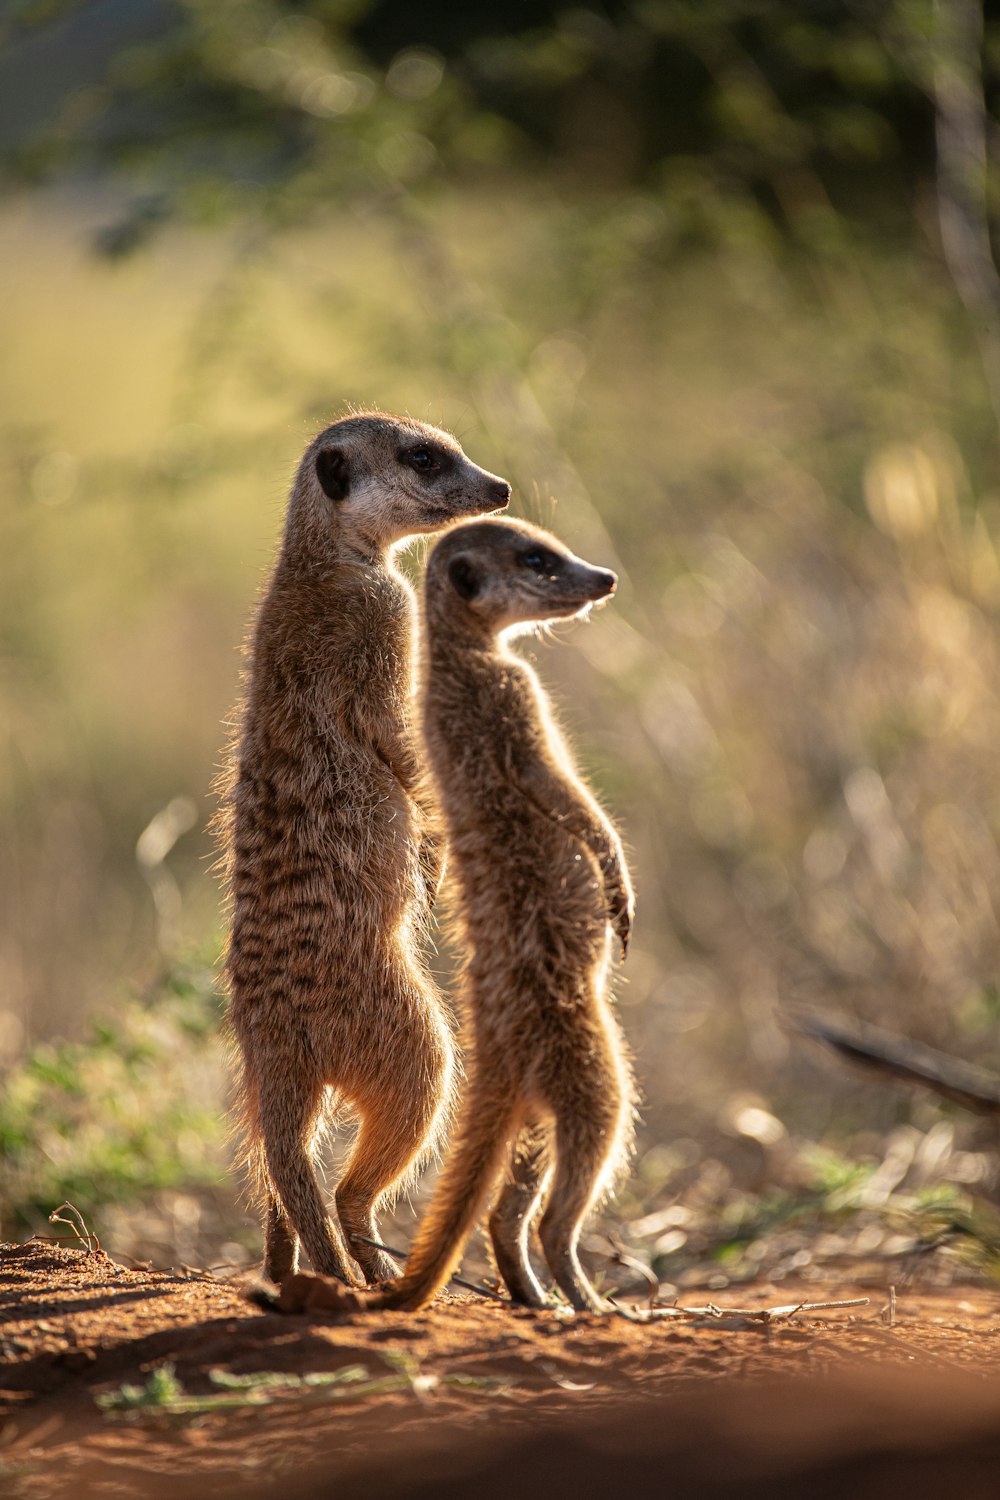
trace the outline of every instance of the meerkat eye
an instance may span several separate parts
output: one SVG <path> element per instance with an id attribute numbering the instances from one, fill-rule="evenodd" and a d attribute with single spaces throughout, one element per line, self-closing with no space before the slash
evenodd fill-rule
<path id="1" fill-rule="evenodd" d="M 557 575 L 557 566 L 555 557 L 550 553 L 536 549 L 521 554 L 520 559 L 521 564 L 538 574 L 553 580 Z"/>
<path id="2" fill-rule="evenodd" d="M 440 472 L 441 464 L 433 450 L 426 446 L 422 446 L 411 450 L 402 455 L 404 461 L 418 473 L 429 475 Z"/>

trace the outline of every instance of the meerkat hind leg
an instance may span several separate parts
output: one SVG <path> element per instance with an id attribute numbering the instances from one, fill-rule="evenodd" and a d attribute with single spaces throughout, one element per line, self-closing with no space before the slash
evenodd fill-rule
<path id="1" fill-rule="evenodd" d="M 323 1085 L 311 1086 L 301 1079 L 294 1080 L 298 1086 L 290 1089 L 288 1079 L 274 1079 L 274 1088 L 261 1087 L 260 1118 L 268 1173 L 275 1195 L 281 1203 L 288 1226 L 295 1231 L 316 1272 L 336 1278 L 353 1287 L 359 1279 L 338 1223 L 328 1214 L 312 1163 L 313 1142 L 323 1094 Z M 275 1215 L 276 1249 L 280 1254 L 280 1220 Z"/>
<path id="2" fill-rule="evenodd" d="M 541 1204 L 552 1161 L 550 1129 L 545 1126 L 533 1124 L 524 1128 L 515 1141 L 511 1155 L 511 1179 L 504 1184 L 489 1220 L 489 1228 L 497 1269 L 507 1288 L 513 1302 L 525 1306 L 542 1308 L 553 1305 L 548 1289 L 543 1285 L 530 1261 L 528 1247 L 533 1221 Z"/>
<path id="3" fill-rule="evenodd" d="M 556 1283 L 576 1311 L 611 1312 L 613 1306 L 598 1295 L 580 1265 L 577 1247 L 582 1224 L 598 1192 L 608 1159 L 617 1148 L 623 1113 L 621 1096 L 610 1070 L 602 1085 L 591 1089 L 589 1098 L 581 1097 L 557 1115 L 555 1138 L 556 1162 L 547 1204 L 538 1231 L 546 1258 Z"/>
<path id="4" fill-rule="evenodd" d="M 426 1157 L 451 1086 L 451 1054 L 444 1036 L 410 1034 L 404 1040 L 408 1060 L 395 1066 L 387 1062 L 377 1088 L 363 1096 L 351 1096 L 361 1118 L 354 1146 L 336 1191 L 337 1211 L 352 1252 L 370 1284 L 398 1278 L 401 1269 L 390 1255 L 361 1242 L 380 1239 L 375 1214 L 379 1201 L 418 1163 Z"/>
<path id="5" fill-rule="evenodd" d="M 577 1248 L 582 1221 L 591 1204 L 592 1188 L 577 1172 L 572 1172 L 573 1182 L 562 1181 L 557 1167 L 552 1201 L 542 1220 L 539 1232 L 546 1258 L 557 1285 L 576 1311 L 608 1312 L 611 1305 L 599 1296 L 580 1265 Z"/>
<path id="6" fill-rule="evenodd" d="M 273 1193 L 269 1192 L 264 1226 L 265 1250 L 263 1268 L 264 1276 L 279 1285 L 289 1276 L 295 1273 L 298 1267 L 299 1240 L 280 1202 Z"/>
<path id="7" fill-rule="evenodd" d="M 375 1110 L 362 1114 L 353 1150 L 335 1194 L 338 1216 L 353 1253 L 368 1284 L 394 1280 L 401 1272 L 393 1256 L 363 1242 L 379 1239 L 374 1206 L 382 1193 L 406 1168 L 415 1152 L 412 1136 L 408 1131 L 405 1147 L 400 1139 L 394 1110 L 387 1109 L 384 1115 Z"/>

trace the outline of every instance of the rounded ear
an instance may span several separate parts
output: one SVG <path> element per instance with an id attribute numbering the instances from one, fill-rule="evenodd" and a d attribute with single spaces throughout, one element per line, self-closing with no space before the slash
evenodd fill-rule
<path id="1" fill-rule="evenodd" d="M 320 448 L 316 456 L 315 467 L 317 478 L 324 492 L 331 500 L 340 501 L 347 497 L 350 487 L 350 478 L 348 460 L 342 449 L 332 447 Z"/>
<path id="2" fill-rule="evenodd" d="M 480 580 L 473 566 L 467 557 L 459 555 L 451 560 L 448 566 L 448 577 L 459 596 L 467 601 L 475 597 L 480 588 Z"/>

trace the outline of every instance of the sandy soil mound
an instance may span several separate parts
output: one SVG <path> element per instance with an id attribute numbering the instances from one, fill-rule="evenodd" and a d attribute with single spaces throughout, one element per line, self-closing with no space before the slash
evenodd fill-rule
<path id="1" fill-rule="evenodd" d="M 102 1252 L 33 1243 L 0 1247 L 0 1490 L 29 1500 L 74 1495 L 280 1493 L 284 1500 L 326 1495 L 333 1485 L 375 1496 L 559 1496 L 763 1495 L 765 1486 L 810 1486 L 810 1495 L 916 1494 L 945 1472 L 964 1496 L 996 1495 L 1000 1441 L 1000 1294 L 976 1287 L 900 1296 L 891 1327 L 878 1293 L 867 1306 L 762 1317 L 763 1310 L 796 1302 L 794 1286 L 741 1288 L 719 1304 L 744 1309 L 742 1315 L 635 1323 L 620 1318 L 560 1317 L 449 1294 L 421 1315 L 285 1316 L 255 1308 L 236 1287 L 205 1275 L 125 1269 Z M 856 1287 L 808 1285 L 803 1301 L 867 1295 Z"/>

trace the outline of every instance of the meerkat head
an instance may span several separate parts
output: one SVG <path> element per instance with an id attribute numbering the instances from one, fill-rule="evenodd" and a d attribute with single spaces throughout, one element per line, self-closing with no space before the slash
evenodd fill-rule
<path id="1" fill-rule="evenodd" d="M 344 418 L 326 429 L 312 442 L 303 459 L 293 497 L 309 513 L 310 529 L 336 532 L 338 540 L 366 555 L 382 552 L 408 537 L 433 532 L 460 518 L 483 515 L 506 507 L 512 490 L 505 480 L 471 463 L 454 437 L 444 431 L 410 419 L 379 413 L 362 413 Z"/>
<path id="2" fill-rule="evenodd" d="M 428 560 L 425 583 L 428 614 L 444 611 L 452 622 L 462 616 L 495 634 L 517 627 L 580 616 L 616 591 L 616 573 L 590 565 L 577 557 L 550 533 L 518 520 L 476 522 L 456 527 L 437 543 Z"/>

